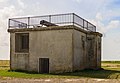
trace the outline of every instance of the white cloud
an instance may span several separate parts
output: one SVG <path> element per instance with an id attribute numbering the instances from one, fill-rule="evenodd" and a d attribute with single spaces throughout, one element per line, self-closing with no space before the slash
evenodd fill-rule
<path id="1" fill-rule="evenodd" d="M 84 0 L 74 0 L 72 0 L 77 2 L 80 3 Z"/>
<path id="2" fill-rule="evenodd" d="M 97 13 L 96 15 L 96 19 L 100 21 L 104 20 L 103 19 L 103 17 L 101 13 Z"/>
<path id="3" fill-rule="evenodd" d="M 6 0 L 0 0 L 0 3 L 8 1 Z"/>
<path id="4" fill-rule="evenodd" d="M 0 14 L 1 12 L 0 17 L 3 18 L 7 18 L 11 16 L 14 16 L 16 12 L 16 10 L 14 6 L 8 6 L 10 7 L 5 7 L 2 9 L 0 9 Z"/>
<path id="5" fill-rule="evenodd" d="M 119 28 L 120 26 L 120 20 L 111 20 L 107 23 L 102 22 L 107 19 L 103 17 L 107 16 L 102 14 L 103 13 L 98 12 L 95 17 L 95 18 L 89 21 L 96 25 L 97 29 L 97 31 L 99 31 L 103 33 L 104 34 L 108 31 L 115 28 Z M 110 17 L 109 16 L 109 18 L 110 18 Z"/>
<path id="6" fill-rule="evenodd" d="M 106 31 L 105 26 L 101 21 L 101 19 L 97 17 L 97 18 L 90 20 L 90 22 L 94 24 L 96 27 L 97 31 L 103 33 L 103 35 Z"/>
<path id="7" fill-rule="evenodd" d="M 23 8 L 25 8 L 25 5 L 22 0 L 17 0 L 18 4 Z"/>
<path id="8" fill-rule="evenodd" d="M 19 14 L 19 10 L 18 12 L 16 8 L 14 7 L 16 6 L 11 5 L 11 6 L 1 8 L 0 11 L 0 50 L 1 48 L 0 52 L 1 54 L 0 59 L 9 59 L 9 35 L 7 31 L 8 27 L 8 18 Z"/>
<path id="9" fill-rule="evenodd" d="M 118 20 L 112 20 L 112 22 L 111 20 L 107 26 L 106 25 L 107 30 L 115 28 L 120 28 L 120 21 Z"/>
<path id="10" fill-rule="evenodd" d="M 7 22 L 8 22 L 8 18 L 17 15 L 18 12 L 17 11 L 14 6 L 4 7 L 3 9 L 0 9 L 0 29 L 2 29 L 0 32 L 3 34 L 4 33 L 3 31 L 5 31 L 7 29 L 7 24 L 8 24 Z M 2 32 L 1 31 L 2 31 Z"/>
<path id="11" fill-rule="evenodd" d="M 16 15 L 16 10 L 14 6 L 9 6 L 11 7 L 5 7 L 2 9 L 0 9 L 0 46 L 4 46 L 8 45 L 9 42 L 4 40 L 8 40 L 9 35 L 7 33 L 8 24 L 7 26 L 8 22 L 8 18 L 13 16 Z"/>
<path id="12" fill-rule="evenodd" d="M 112 20 L 106 25 L 100 21 L 98 20 L 91 20 L 92 23 L 96 25 L 97 29 L 97 31 L 99 31 L 103 33 L 104 34 L 108 31 L 115 28 L 120 28 L 120 21 L 118 20 Z"/>

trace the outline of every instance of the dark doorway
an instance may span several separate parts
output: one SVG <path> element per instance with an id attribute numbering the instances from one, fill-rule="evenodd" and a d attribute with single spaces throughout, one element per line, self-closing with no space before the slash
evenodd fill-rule
<path id="1" fill-rule="evenodd" d="M 49 73 L 49 58 L 39 58 L 39 73 Z"/>

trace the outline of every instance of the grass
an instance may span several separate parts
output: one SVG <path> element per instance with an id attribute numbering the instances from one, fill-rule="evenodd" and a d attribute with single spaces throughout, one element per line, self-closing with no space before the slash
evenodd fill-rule
<path id="1" fill-rule="evenodd" d="M 0 62 L 0 77 L 6 77 L 21 78 L 83 78 L 85 77 L 90 78 L 94 78 L 109 79 L 120 79 L 120 61 L 115 62 L 117 61 L 115 61 L 111 62 L 113 61 L 110 61 L 106 62 L 108 61 L 103 61 L 102 64 L 102 68 L 104 68 L 104 70 L 84 70 L 70 73 L 56 74 L 38 74 L 34 73 L 22 72 L 8 71 L 9 70 L 9 66 L 7 65 L 9 65 L 9 61 L 5 61 L 5 63 L 3 60 L 2 65 L 0 60 Z"/>
<path id="2" fill-rule="evenodd" d="M 0 60 L 0 66 L 9 66 L 10 61 L 8 60 Z"/>
<path id="3" fill-rule="evenodd" d="M 10 65 L 9 66 L 10 62 L 9 60 L 0 60 L 0 70 L 8 70 Z"/>
<path id="4" fill-rule="evenodd" d="M 102 68 L 112 70 L 120 71 L 120 61 L 103 61 L 102 64 Z"/>
<path id="5" fill-rule="evenodd" d="M 120 64 L 120 61 L 102 61 L 102 63 L 109 63 L 116 64 Z"/>

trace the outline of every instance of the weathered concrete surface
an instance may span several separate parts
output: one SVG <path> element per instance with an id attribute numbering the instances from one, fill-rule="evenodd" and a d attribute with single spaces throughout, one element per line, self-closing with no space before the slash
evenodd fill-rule
<path id="1" fill-rule="evenodd" d="M 88 50 L 87 54 L 88 60 L 87 60 L 89 63 L 88 68 L 97 69 L 101 68 L 101 36 L 96 33 L 97 34 L 88 34 L 87 36 L 87 40 L 88 44 L 87 42 L 88 46 L 88 49 L 86 50 Z"/>
<path id="2" fill-rule="evenodd" d="M 88 68 L 97 69 L 97 68 L 101 68 L 101 40 L 102 34 L 101 34 L 97 32 L 88 32 L 80 28 L 73 26 L 59 26 L 55 27 L 38 28 L 16 29 L 11 29 L 7 30 L 10 32 L 10 49 L 11 69 L 14 70 L 19 69 L 23 70 L 34 71 L 38 72 L 39 70 L 39 58 L 49 58 L 49 72 L 52 73 L 71 72 L 71 71 L 80 70 Z M 15 52 L 15 33 L 29 33 L 29 52 L 27 53 L 22 52 L 22 53 Z"/>
<path id="3" fill-rule="evenodd" d="M 25 53 L 15 53 L 15 34 L 13 33 L 11 33 L 11 49 L 14 49 L 12 50 L 11 51 L 11 69 L 19 69 L 31 71 L 35 71 L 38 72 L 39 68 L 38 70 L 39 62 L 39 58 L 49 58 L 49 72 L 52 73 L 58 72 L 56 73 L 65 72 L 71 72 L 72 70 L 72 30 L 68 30 L 70 29 L 66 30 L 56 30 L 40 31 L 30 31 L 29 34 L 29 51 L 28 55 L 24 56 Z M 19 33 L 21 32 L 17 32 L 15 33 Z M 27 63 L 27 67 L 25 66 Z M 25 31 L 24 33 L 26 33 Z"/>
<path id="4" fill-rule="evenodd" d="M 15 33 L 11 33 L 10 36 L 10 43 L 11 41 L 10 46 L 10 68 L 14 70 L 18 69 L 23 70 L 28 70 L 29 66 L 28 68 L 29 64 L 29 53 L 16 53 L 15 50 Z"/>
<path id="5" fill-rule="evenodd" d="M 86 33 L 81 32 L 76 30 L 74 30 L 73 35 L 74 33 L 73 38 L 73 69 L 76 70 L 81 70 L 85 68 L 86 64 L 86 61 L 85 63 L 86 60 L 85 61 L 86 58 L 86 51 L 87 53 L 86 46 Z"/>
<path id="6" fill-rule="evenodd" d="M 38 59 L 41 58 L 49 58 L 49 69 L 50 73 L 59 72 L 68 72 L 72 71 L 72 30 L 53 30 L 55 31 L 51 30 L 53 31 L 36 31 L 36 32 L 34 31 L 29 33 L 30 37 L 30 49 L 29 54 L 30 52 L 29 62 L 30 70 L 34 71 L 38 71 Z"/>

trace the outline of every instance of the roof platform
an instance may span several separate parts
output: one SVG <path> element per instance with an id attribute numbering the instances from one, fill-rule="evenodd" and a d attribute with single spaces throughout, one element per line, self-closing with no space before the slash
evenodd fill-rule
<path id="1" fill-rule="evenodd" d="M 96 26 L 84 19 L 74 13 L 68 13 L 66 14 L 59 14 L 51 15 L 39 16 L 29 17 L 15 18 L 11 18 L 9 19 L 9 23 L 8 25 L 9 29 L 19 29 L 23 28 L 21 29 L 28 28 L 34 28 L 38 27 L 36 28 L 40 27 L 39 28 L 55 26 L 64 26 L 73 25 L 87 31 L 94 32 L 96 32 Z"/>

